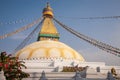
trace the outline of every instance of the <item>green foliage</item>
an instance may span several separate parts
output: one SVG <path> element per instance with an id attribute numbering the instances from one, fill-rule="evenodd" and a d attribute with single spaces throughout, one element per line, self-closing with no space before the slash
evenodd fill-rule
<path id="1" fill-rule="evenodd" d="M 13 57 L 13 56 L 9 54 L 8 56 L 6 53 L 7 52 L 1 52 L 0 55 L 0 70 L 3 70 L 4 72 L 4 74 L 6 78 L 6 80 L 22 80 L 22 78 L 30 77 L 29 76 L 29 74 L 24 72 L 20 69 L 25 68 L 27 67 L 25 66 L 23 61 L 19 61 L 17 57 Z"/>

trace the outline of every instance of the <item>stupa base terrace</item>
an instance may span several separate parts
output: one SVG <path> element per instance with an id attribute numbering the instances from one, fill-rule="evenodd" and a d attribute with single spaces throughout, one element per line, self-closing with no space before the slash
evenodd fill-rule
<path id="1" fill-rule="evenodd" d="M 24 61 L 26 66 L 27 66 L 27 69 L 24 69 L 22 70 L 30 74 L 30 77 L 29 78 L 25 78 L 22 80 L 46 80 L 46 79 L 40 79 L 41 76 L 42 78 L 42 76 L 46 78 L 48 79 L 47 80 L 109 80 L 107 79 L 108 75 L 108 71 L 109 72 L 111 73 L 111 69 L 114 68 L 116 71 L 117 76 L 116 77 L 120 78 L 120 66 L 106 66 L 104 62 L 80 62 L 76 60 L 59 59 L 49 59 L 45 58 L 47 59 L 38 59 L 26 60 L 22 60 Z M 79 72 L 78 71 L 74 72 L 66 72 L 68 71 L 64 72 L 63 69 L 63 68 L 67 66 L 68 67 L 76 67 L 74 68 L 84 67 L 88 66 L 87 69 Z M 77 74 L 78 74 L 79 78 L 82 78 L 80 79 L 75 79 Z"/>

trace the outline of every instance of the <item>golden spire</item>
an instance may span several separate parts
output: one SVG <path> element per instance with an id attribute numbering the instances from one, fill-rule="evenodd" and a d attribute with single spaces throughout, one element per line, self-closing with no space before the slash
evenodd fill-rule
<path id="1" fill-rule="evenodd" d="M 43 10 L 43 16 L 46 17 L 44 16 L 51 17 L 53 18 L 53 11 L 48 2 L 47 5 Z"/>
<path id="2" fill-rule="evenodd" d="M 38 41 L 45 40 L 53 40 L 58 41 L 59 39 L 59 34 L 53 22 L 53 11 L 48 2 L 47 5 L 43 10 L 43 15 L 44 21 L 43 21 L 41 29 L 39 33 L 38 40 Z"/>

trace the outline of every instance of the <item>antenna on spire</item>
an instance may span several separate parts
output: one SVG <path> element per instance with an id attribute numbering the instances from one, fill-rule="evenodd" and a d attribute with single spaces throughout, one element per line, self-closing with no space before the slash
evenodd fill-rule
<path id="1" fill-rule="evenodd" d="M 48 1 L 47 3 L 47 7 L 51 6 L 50 5 Z"/>

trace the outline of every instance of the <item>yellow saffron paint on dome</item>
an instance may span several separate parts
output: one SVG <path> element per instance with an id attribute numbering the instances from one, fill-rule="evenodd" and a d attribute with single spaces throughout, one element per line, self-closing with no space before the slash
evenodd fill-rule
<path id="1" fill-rule="evenodd" d="M 70 59 L 74 59 L 82 61 L 84 61 L 84 58 L 78 53 L 73 49 L 63 43 L 56 41 L 54 41 L 50 40 L 52 41 L 47 40 L 45 41 L 41 41 L 35 42 L 25 47 L 17 53 L 16 52 L 17 57 L 21 58 L 22 60 L 23 58 L 23 57 L 27 59 L 34 58 L 41 58 L 39 57 L 48 58 L 57 58 Z M 49 52 L 52 50 L 53 51 L 55 55 L 55 56 Z M 39 50 L 44 50 L 41 54 L 39 51 Z M 56 50 L 58 52 L 55 53 Z M 25 53 L 23 52 L 28 51 Z M 70 52 L 69 53 L 69 54 L 66 53 Z M 39 54 L 40 56 L 41 57 L 38 56 Z M 67 51 L 69 52 L 66 52 Z"/>

